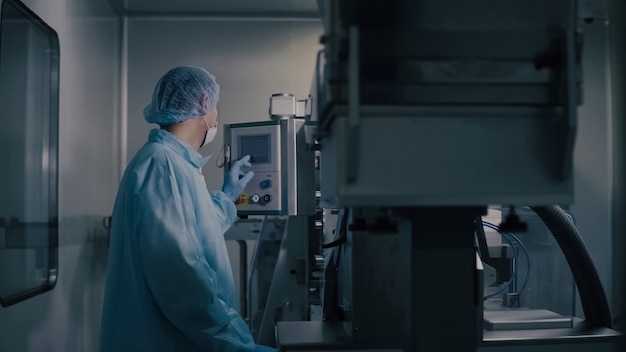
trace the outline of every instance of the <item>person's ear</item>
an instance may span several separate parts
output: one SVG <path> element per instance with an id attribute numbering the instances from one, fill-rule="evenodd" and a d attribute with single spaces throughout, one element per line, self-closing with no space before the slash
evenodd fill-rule
<path id="1" fill-rule="evenodd" d="M 208 105 L 209 97 L 208 95 L 204 95 L 202 101 L 202 106 L 204 110 L 208 110 Z"/>

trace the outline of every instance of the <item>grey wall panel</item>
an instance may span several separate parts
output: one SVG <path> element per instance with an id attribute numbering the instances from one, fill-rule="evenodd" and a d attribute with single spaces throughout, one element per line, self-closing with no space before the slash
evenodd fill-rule
<path id="1" fill-rule="evenodd" d="M 59 144 L 59 209 L 60 221 L 59 244 L 59 278 L 55 290 L 7 308 L 0 309 L 0 351 L 59 351 L 97 351 L 107 249 L 106 233 L 102 225 L 102 217 L 110 215 L 119 178 L 120 161 L 119 132 L 120 100 L 120 20 L 110 9 L 106 0 L 92 1 L 70 0 L 23 0 L 26 4 L 59 33 L 61 69 L 60 73 Z"/>

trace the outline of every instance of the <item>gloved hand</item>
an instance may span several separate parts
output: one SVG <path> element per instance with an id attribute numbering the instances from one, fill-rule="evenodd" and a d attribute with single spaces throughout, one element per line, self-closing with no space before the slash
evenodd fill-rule
<path id="1" fill-rule="evenodd" d="M 226 177 L 223 184 L 222 191 L 230 198 L 234 201 L 236 201 L 254 175 L 254 172 L 252 171 L 245 173 L 240 169 L 243 167 L 251 167 L 250 158 L 251 156 L 247 155 L 234 162 L 229 173 Z"/>

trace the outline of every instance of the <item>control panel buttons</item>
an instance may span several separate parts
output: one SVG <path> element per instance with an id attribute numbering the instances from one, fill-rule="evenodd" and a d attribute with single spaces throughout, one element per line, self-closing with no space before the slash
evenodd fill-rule
<path id="1" fill-rule="evenodd" d="M 243 195 L 243 194 L 239 196 L 235 202 L 236 205 L 242 204 L 246 202 L 247 200 L 247 199 L 246 195 Z"/>
<path id="2" fill-rule="evenodd" d="M 253 203 L 258 203 L 260 200 L 260 196 L 257 194 L 255 194 L 250 197 L 250 202 Z"/>
<path id="3" fill-rule="evenodd" d="M 267 179 L 261 182 L 260 181 L 259 187 L 262 189 L 267 189 L 271 188 L 272 184 L 271 180 Z"/>
<path id="4" fill-rule="evenodd" d="M 265 203 L 269 203 L 270 202 L 272 198 L 271 199 L 271 195 L 267 194 L 263 196 L 263 200 Z"/>

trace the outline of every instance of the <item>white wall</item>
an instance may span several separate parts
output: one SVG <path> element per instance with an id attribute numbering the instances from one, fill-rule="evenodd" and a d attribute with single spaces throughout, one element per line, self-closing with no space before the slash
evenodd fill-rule
<path id="1" fill-rule="evenodd" d="M 220 125 L 268 119 L 269 98 L 273 93 L 288 92 L 304 99 L 308 96 L 314 72 L 316 53 L 320 47 L 318 43 L 323 28 L 320 21 L 238 20 L 231 19 L 217 20 L 211 19 L 131 18 L 128 27 L 128 141 L 127 157 L 129 161 L 147 139 L 148 131 L 157 126 L 146 124 L 141 111 L 149 103 L 155 84 L 164 73 L 175 66 L 189 64 L 204 67 L 215 75 L 221 88 L 220 100 L 218 107 Z M 209 189 L 219 189 L 223 181 L 223 171 L 215 166 L 216 157 L 223 142 L 223 135 L 219 132 L 214 142 L 202 150 L 205 155 L 216 152 L 203 170 Z M 239 252 L 236 243 L 227 243 L 238 291 L 239 279 Z M 254 247 L 248 246 L 251 253 Z"/>
<path id="2" fill-rule="evenodd" d="M 120 94 L 120 21 L 110 10 L 107 1 L 73 0 L 24 0 L 25 4 L 57 31 L 60 41 L 61 74 L 60 78 L 59 213 L 60 224 L 59 241 L 59 275 L 56 289 L 8 308 L 0 308 L 0 352 L 40 351 L 97 351 L 106 255 L 106 234 L 102 226 L 102 217 L 110 215 L 120 174 Z"/>

